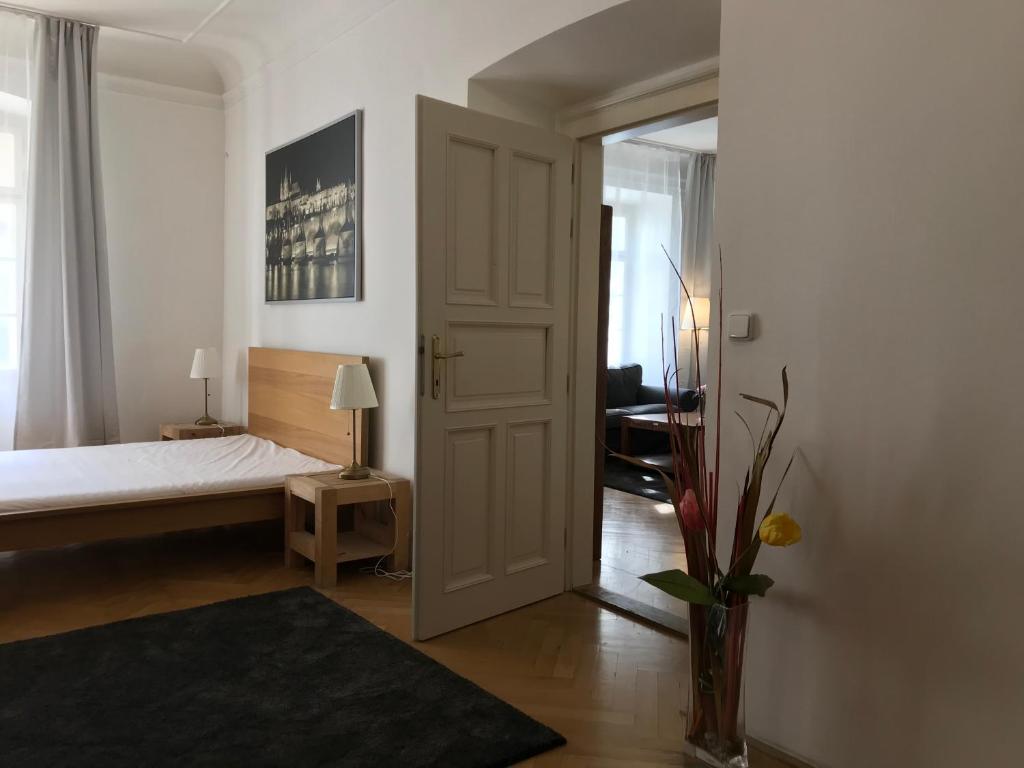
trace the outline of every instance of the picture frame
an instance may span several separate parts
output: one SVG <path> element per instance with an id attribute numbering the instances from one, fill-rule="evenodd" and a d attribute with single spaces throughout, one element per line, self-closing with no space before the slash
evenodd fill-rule
<path id="1" fill-rule="evenodd" d="M 265 304 L 344 302 L 361 301 L 362 294 L 362 110 L 354 110 L 336 120 L 265 152 L 265 225 L 264 282 Z"/>

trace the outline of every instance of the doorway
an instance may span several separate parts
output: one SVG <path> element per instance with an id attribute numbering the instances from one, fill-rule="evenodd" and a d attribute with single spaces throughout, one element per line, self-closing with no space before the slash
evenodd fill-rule
<path id="1" fill-rule="evenodd" d="M 710 320 L 714 177 L 717 148 L 717 115 L 666 128 L 663 121 L 605 139 L 598 332 L 597 405 L 595 416 L 594 562 L 592 584 L 581 588 L 584 593 L 683 635 L 687 632 L 686 605 L 642 581 L 643 574 L 686 567 L 683 544 L 671 498 L 662 474 L 672 471 L 666 416 L 665 375 L 678 377 L 679 392 L 673 396 L 679 409 L 696 411 L 703 396 Z M 678 268 L 692 296 L 688 301 L 674 273 Z"/>
<path id="2" fill-rule="evenodd" d="M 573 589 L 593 580 L 596 373 L 597 257 L 603 157 L 602 138 L 654 120 L 644 132 L 697 121 L 718 104 L 717 51 L 719 13 L 717 7 L 683 8 L 671 0 L 632 0 L 539 39 L 476 74 L 468 83 L 468 110 L 508 121 L 498 139 L 446 130 L 425 143 L 421 133 L 418 154 L 419 341 L 421 381 L 417 413 L 417 578 L 414 582 L 414 621 L 420 639 L 542 597 L 551 567 L 562 563 L 561 589 Z M 488 325 L 492 322 L 461 317 L 476 306 L 512 312 L 555 309 L 558 317 L 568 298 L 567 344 L 560 343 L 561 323 L 538 317 L 510 335 L 535 351 L 534 365 L 518 366 L 518 353 L 499 358 L 505 374 L 489 371 L 487 398 L 467 399 L 466 371 L 502 353 L 507 344 L 480 344 L 468 352 L 458 335 L 467 323 Z M 520 407 L 561 406 L 561 361 L 565 360 L 565 453 L 553 438 L 562 422 L 541 429 L 530 414 L 517 455 L 532 462 L 530 474 L 552 481 L 524 482 L 512 493 L 503 478 L 521 476 L 509 459 L 508 429 L 518 417 L 502 405 L 508 417 L 470 425 L 467 420 L 512 386 Z M 570 163 L 552 153 L 517 148 L 528 127 L 572 142 Z M 509 223 L 542 210 L 569 178 L 570 210 L 512 232 Z M 441 273 L 423 257 L 491 250 L 494 258 L 480 258 L 449 273 L 447 259 L 443 282 L 457 289 L 440 291 Z M 516 538 L 546 544 L 522 571 L 507 562 L 508 542 Z M 512 536 L 504 510 L 511 504 L 532 522 L 522 530 L 546 535 Z M 497 589 L 501 582 L 543 575 L 544 589 Z M 426 305 L 443 303 L 453 315 L 442 323 L 429 320 Z M 568 269 L 568 285 L 540 279 L 558 269 L 535 268 L 538 263 Z M 568 239 L 568 252 L 552 261 L 548 237 Z M 476 222 L 462 248 L 451 238 L 459 223 Z M 438 437 L 441 422 L 448 445 L 426 445 L 425 436 Z M 447 469 L 464 460 L 477 468 L 449 476 Z M 425 471 L 444 455 L 445 476 Z M 534 193 L 518 194 L 516 177 L 529 181 Z M 429 165 L 454 150 L 454 163 Z M 474 493 L 456 499 L 453 488 Z M 622 53 L 609 61 L 611 48 Z"/>

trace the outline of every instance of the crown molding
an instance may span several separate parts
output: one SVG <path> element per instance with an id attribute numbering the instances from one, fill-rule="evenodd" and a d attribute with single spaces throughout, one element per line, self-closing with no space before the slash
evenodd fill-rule
<path id="1" fill-rule="evenodd" d="M 210 109 L 224 110 L 224 98 L 218 94 L 106 73 L 99 73 L 98 84 L 101 90 L 183 104 Z"/>
<path id="2" fill-rule="evenodd" d="M 234 0 L 220 0 L 219 4 L 200 21 L 197 26 L 183 36 L 162 33 L 153 31 L 101 22 L 63 16 L 57 16 L 68 21 L 88 26 L 117 30 L 123 32 L 154 38 L 177 43 L 187 43 L 200 32 Z M 0 8 L 33 16 L 54 16 L 29 5 L 0 3 Z"/>
<path id="3" fill-rule="evenodd" d="M 719 71 L 719 57 L 716 56 L 612 91 L 604 95 L 569 106 L 560 111 L 557 117 L 560 124 L 572 121 L 598 113 L 604 110 L 644 99 L 674 90 L 681 87 L 712 78 L 717 76 Z"/>
<path id="4" fill-rule="evenodd" d="M 245 100 L 255 92 L 263 88 L 276 76 L 294 69 L 309 59 L 321 54 L 324 50 L 394 5 L 397 0 L 383 0 L 380 4 L 372 3 L 360 13 L 351 18 L 344 18 L 325 26 L 310 38 L 295 41 L 282 52 L 263 63 L 239 82 L 225 91 L 223 98 L 225 108 L 229 108 Z"/>

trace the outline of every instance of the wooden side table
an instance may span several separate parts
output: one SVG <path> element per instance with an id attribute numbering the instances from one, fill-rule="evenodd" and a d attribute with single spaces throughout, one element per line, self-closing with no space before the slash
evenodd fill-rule
<path id="1" fill-rule="evenodd" d="M 623 416 L 620 421 L 620 453 L 626 456 L 632 456 L 631 430 L 636 429 L 648 431 L 666 433 L 670 431 L 668 414 L 661 414 L 648 414 L 629 416 Z M 702 421 L 698 411 L 679 413 L 679 421 L 672 424 L 678 428 L 684 429 L 701 427 Z"/>
<path id="2" fill-rule="evenodd" d="M 176 423 L 162 423 L 160 427 L 161 441 L 176 440 L 187 440 L 238 435 L 246 433 L 246 427 L 240 425 L 225 423 L 214 425 L 203 425 Z"/>
<path id="3" fill-rule="evenodd" d="M 298 564 L 296 554 L 314 562 L 315 584 L 321 587 L 333 587 L 337 581 L 337 563 L 388 556 L 388 570 L 408 570 L 410 565 L 411 489 L 409 481 L 374 469 L 373 476 L 364 480 L 344 480 L 339 478 L 337 470 L 326 472 L 287 476 L 285 484 L 284 538 L 286 566 L 293 567 Z M 353 530 L 338 532 L 338 506 L 390 501 L 393 497 L 395 516 L 383 524 L 357 506 L 355 511 Z M 305 530 L 305 510 L 296 498 L 314 505 L 314 534 Z"/>

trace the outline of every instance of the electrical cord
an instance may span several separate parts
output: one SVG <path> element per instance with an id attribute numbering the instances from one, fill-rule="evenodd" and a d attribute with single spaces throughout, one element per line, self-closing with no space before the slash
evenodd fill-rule
<path id="1" fill-rule="evenodd" d="M 371 473 L 370 477 L 386 484 L 389 491 L 389 508 L 394 519 L 394 538 L 391 550 L 380 558 L 374 565 L 360 568 L 360 573 L 371 573 L 377 577 L 386 578 L 392 581 L 402 581 L 412 578 L 412 572 L 407 570 L 389 571 L 382 566 L 385 560 L 396 551 L 398 542 L 398 532 L 399 528 L 393 487 L 389 479 L 383 475 Z"/>

